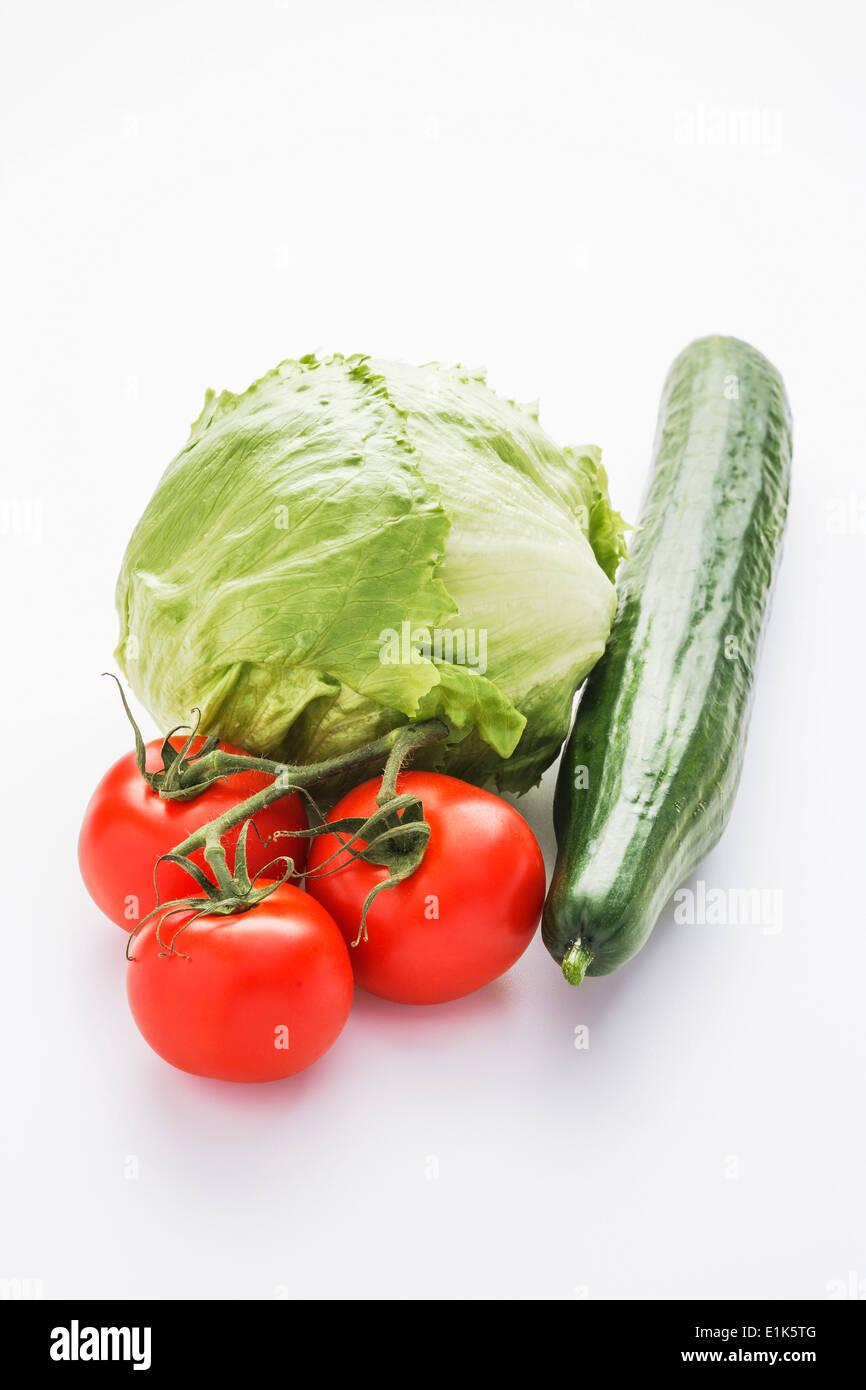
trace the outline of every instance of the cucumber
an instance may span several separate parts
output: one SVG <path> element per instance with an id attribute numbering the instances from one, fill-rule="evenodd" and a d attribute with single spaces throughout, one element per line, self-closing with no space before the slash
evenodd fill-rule
<path id="1" fill-rule="evenodd" d="M 715 336 L 692 342 L 672 364 L 663 391 L 649 488 L 629 558 L 618 577 L 618 608 L 608 647 L 588 679 L 561 765 L 553 808 L 558 854 L 542 923 L 543 940 L 570 983 L 612 971 L 634 955 L 646 941 L 669 898 L 719 839 L 731 810 L 741 771 L 756 663 L 785 526 L 791 462 L 791 416 L 781 376 L 760 352 L 738 339 Z"/>

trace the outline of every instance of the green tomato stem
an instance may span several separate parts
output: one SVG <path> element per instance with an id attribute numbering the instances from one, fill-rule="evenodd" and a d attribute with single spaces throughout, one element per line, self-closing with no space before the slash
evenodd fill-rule
<path id="1" fill-rule="evenodd" d="M 256 832 L 254 817 L 278 800 L 301 791 L 317 815 L 317 824 L 302 830 L 274 832 L 276 836 L 315 836 L 331 832 L 340 844 L 325 864 L 345 853 L 387 868 L 388 877 L 374 885 L 364 902 L 357 941 L 366 938 L 366 914 L 376 894 L 410 877 L 422 860 L 431 833 L 418 797 L 397 794 L 396 785 L 401 766 L 414 750 L 445 740 L 449 731 L 445 722 L 435 718 L 399 728 L 364 746 L 316 764 L 292 767 L 272 759 L 223 752 L 216 735 L 208 735 L 196 754 L 191 751 L 201 715 L 196 709 L 194 725 L 183 728 L 186 736 L 181 750 L 172 745 L 172 737 L 183 730 L 173 729 L 162 742 L 162 770 L 146 771 L 146 747 L 119 681 L 114 677 L 135 736 L 137 766 L 153 792 L 169 800 L 189 800 L 211 785 L 237 772 L 254 771 L 274 778 L 270 784 L 195 831 L 158 861 L 168 860 L 186 869 L 206 899 L 206 906 L 197 913 L 227 914 L 249 910 L 279 885 L 270 881 L 258 887 L 248 874 L 247 843 L 250 826 Z M 309 791 L 309 787 L 386 759 L 375 812 L 369 817 L 326 821 Z M 195 907 L 201 899 L 195 896 L 160 905 L 157 889 L 157 906 L 148 917 L 161 913 L 156 938 L 166 916 Z M 242 826 L 237 842 L 233 871 L 229 871 L 223 837 L 237 826 Z M 271 862 L 285 865 L 279 883 L 287 882 L 294 871 L 293 859 L 283 854 Z M 213 880 L 189 856 L 202 849 Z M 363 851 L 354 847 L 363 841 Z"/>
<path id="2" fill-rule="evenodd" d="M 217 843 L 226 832 L 254 817 L 270 805 L 301 788 L 307 788 L 339 775 L 344 775 L 388 756 L 386 777 L 390 768 L 392 788 L 400 765 L 410 751 L 444 740 L 448 730 L 442 721 L 434 719 L 396 730 L 361 748 L 317 764 L 289 768 L 270 760 L 216 752 L 208 754 L 201 762 L 216 759 L 204 772 L 208 777 L 212 769 L 216 775 L 249 770 L 267 772 L 276 777 L 273 783 L 225 812 L 222 816 L 201 827 L 174 849 L 173 854 L 187 856 L 206 845 Z M 387 799 L 393 799 L 393 789 Z"/>

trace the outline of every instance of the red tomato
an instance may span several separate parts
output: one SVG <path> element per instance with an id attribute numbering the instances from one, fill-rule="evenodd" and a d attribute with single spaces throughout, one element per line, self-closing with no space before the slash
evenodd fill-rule
<path id="1" fill-rule="evenodd" d="M 272 782 L 265 773 L 238 773 L 209 787 L 190 801 L 163 800 L 140 775 L 132 752 L 117 761 L 101 780 L 87 807 L 79 838 L 79 864 L 84 883 L 95 902 L 109 918 L 128 931 L 155 906 L 154 869 L 158 857 L 174 848 L 194 831 Z M 274 840 L 266 849 L 251 826 L 247 841 L 248 868 L 252 877 L 278 855 L 290 855 L 301 870 L 306 860 L 307 842 L 304 837 Z M 257 829 L 265 841 L 277 829 L 295 830 L 307 826 L 301 798 L 295 793 L 273 804 L 254 819 Z M 161 863 L 156 877 L 162 902 L 200 892 L 193 879 L 177 865 Z M 161 765 L 159 753 L 163 740 L 154 740 L 147 744 L 147 770 L 157 770 Z M 231 868 L 239 826 L 223 838 Z M 205 863 L 201 850 L 190 857 L 202 867 Z M 226 752 L 239 753 L 243 751 L 229 744 L 220 745 Z M 184 741 L 176 736 L 171 742 L 179 750 Z M 193 752 L 201 745 L 201 737 L 193 744 Z"/>
<path id="2" fill-rule="evenodd" d="M 229 1081 L 254 1082 L 276 1080 L 295 1074 L 319 1058 L 335 1042 L 349 1015 L 353 993 L 353 976 L 347 948 L 333 920 L 318 903 L 292 884 L 284 884 L 249 912 L 230 916 L 207 916 L 193 922 L 190 910 L 166 918 L 159 930 L 160 940 L 175 951 L 165 955 L 156 935 L 159 916 L 145 923 L 132 943 L 127 975 L 127 995 L 137 1027 L 154 1051 L 175 1067 L 194 1074 Z"/>
<path id="3" fill-rule="evenodd" d="M 350 952 L 356 983 L 372 993 L 399 1003 L 436 1003 L 468 994 L 503 974 L 527 948 L 538 923 L 546 890 L 543 857 L 534 835 L 520 814 L 497 796 L 451 777 L 435 773 L 409 772 L 398 777 L 397 790 L 419 796 L 432 831 L 423 862 L 406 881 L 377 895 L 367 915 L 367 939 Z M 335 861 L 340 870 L 328 876 L 309 877 L 339 845 L 335 836 L 325 835 L 313 840 L 308 861 L 307 891 L 331 913 L 348 943 L 356 939 L 364 900 L 372 887 L 387 876 L 387 870 L 341 854 Z M 371 815 L 375 808 L 380 779 L 368 780 L 336 804 L 329 818 Z"/>

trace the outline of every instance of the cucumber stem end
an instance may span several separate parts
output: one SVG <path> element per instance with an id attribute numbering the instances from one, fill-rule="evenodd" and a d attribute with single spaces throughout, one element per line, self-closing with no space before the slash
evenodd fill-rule
<path id="1" fill-rule="evenodd" d="M 571 943 L 562 959 L 562 970 L 564 977 L 568 983 L 574 986 L 580 985 L 593 958 L 592 954 L 579 938 Z"/>

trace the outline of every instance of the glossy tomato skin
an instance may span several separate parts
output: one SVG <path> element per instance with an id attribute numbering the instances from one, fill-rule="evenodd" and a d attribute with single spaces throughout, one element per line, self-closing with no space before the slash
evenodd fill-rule
<path id="1" fill-rule="evenodd" d="M 347 947 L 332 917 L 315 901 L 292 884 L 284 884 L 249 912 L 226 917 L 208 916 L 193 922 L 188 912 L 165 921 L 159 932 L 163 944 L 174 943 L 174 953 L 162 954 L 155 918 L 144 925 L 131 943 L 126 992 L 135 1022 L 152 1049 L 171 1065 L 195 1075 L 236 1082 L 261 1082 L 281 1079 L 301 1071 L 322 1056 L 338 1037 L 349 1015 L 353 994 L 353 977 Z"/>
<path id="2" fill-rule="evenodd" d="M 80 872 L 92 899 L 111 920 L 128 931 L 155 906 L 154 867 L 159 856 L 174 848 L 195 830 L 271 783 L 272 778 L 262 773 L 239 773 L 214 784 L 190 801 L 162 800 L 139 774 L 133 752 L 119 759 L 100 781 L 86 809 L 78 844 Z M 248 866 L 252 877 L 280 854 L 289 854 L 301 870 L 306 860 L 307 840 L 303 837 L 275 840 L 266 849 L 251 827 L 247 840 Z M 255 818 L 255 823 L 264 841 L 278 829 L 296 830 L 307 826 L 302 799 L 295 793 L 278 801 Z M 201 891 L 191 877 L 175 864 L 163 863 L 158 870 L 157 885 L 163 902 Z M 162 739 L 147 743 L 147 771 L 160 769 Z M 223 837 L 231 868 L 239 827 Z M 234 745 L 221 744 L 225 752 L 241 753 Z M 190 857 L 204 867 L 201 850 Z M 176 748 L 183 747 L 181 738 L 171 740 Z M 202 745 L 199 737 L 193 745 L 193 752 Z M 282 876 L 279 866 L 273 877 Z"/>
<path id="3" fill-rule="evenodd" d="M 367 916 L 367 939 L 350 950 L 357 985 L 385 999 L 412 1004 L 445 1002 L 473 992 L 507 971 L 529 945 L 540 918 L 546 888 L 543 856 L 531 829 L 515 809 L 498 797 L 447 775 L 412 771 L 399 776 L 397 790 L 419 796 L 432 832 L 422 865 L 406 881 L 377 895 Z M 331 913 L 349 944 L 357 935 L 363 901 L 371 888 L 388 875 L 385 869 L 339 855 L 339 872 L 317 878 L 308 875 L 339 847 L 335 837 L 324 835 L 311 843 L 306 889 Z M 336 805 L 329 818 L 370 815 L 374 810 L 380 782 L 376 777 L 353 790 Z"/>

